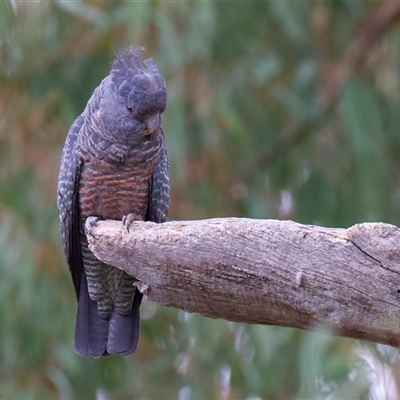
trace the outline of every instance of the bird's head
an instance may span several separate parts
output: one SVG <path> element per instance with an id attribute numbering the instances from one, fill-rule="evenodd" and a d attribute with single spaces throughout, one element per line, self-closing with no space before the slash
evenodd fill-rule
<path id="1" fill-rule="evenodd" d="M 143 140 L 150 140 L 160 130 L 161 115 L 166 106 L 166 85 L 156 66 L 151 59 L 145 60 L 143 66 L 140 60 L 140 54 L 145 49 L 136 45 L 119 52 L 113 62 L 109 78 L 109 84 L 107 90 L 103 92 L 103 98 L 100 104 L 100 112 L 103 128 L 107 130 L 107 134 L 116 135 L 115 140 L 127 143 L 136 143 Z"/>

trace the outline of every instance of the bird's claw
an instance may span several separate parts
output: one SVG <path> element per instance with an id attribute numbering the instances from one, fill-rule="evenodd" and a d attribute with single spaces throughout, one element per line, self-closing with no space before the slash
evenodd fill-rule
<path id="1" fill-rule="evenodd" d="M 129 233 L 130 229 L 130 228 L 133 222 L 136 221 L 143 221 L 143 218 L 137 214 L 131 213 L 124 216 L 123 215 L 122 222 L 123 224 L 126 228 Z"/>
<path id="2" fill-rule="evenodd" d="M 96 239 L 95 235 L 93 233 L 93 227 L 95 227 L 96 226 L 99 219 L 98 217 L 94 216 L 90 216 L 86 219 L 85 226 L 85 232 L 87 236 L 89 235 Z"/>

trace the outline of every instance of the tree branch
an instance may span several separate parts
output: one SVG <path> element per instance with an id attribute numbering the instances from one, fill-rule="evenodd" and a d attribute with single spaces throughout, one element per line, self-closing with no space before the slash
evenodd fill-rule
<path id="1" fill-rule="evenodd" d="M 380 223 L 367 223 L 356 225 L 348 229 L 326 228 L 304 225 L 289 221 L 226 218 L 195 221 L 177 221 L 160 224 L 148 222 L 135 222 L 129 231 L 118 221 L 100 221 L 96 224 L 86 224 L 90 249 L 101 260 L 124 270 L 138 279 L 137 286 L 149 299 L 167 306 L 177 307 L 189 312 L 197 312 L 209 317 L 241 322 L 294 327 L 311 330 L 322 327 L 337 335 L 366 340 L 400 347 L 400 231 L 396 226 Z"/>
<path id="2" fill-rule="evenodd" d="M 376 46 L 388 32 L 400 22 L 400 3 L 391 1 L 386 1 L 378 5 L 373 11 L 368 13 L 360 20 L 359 28 L 348 45 L 343 59 L 334 64 L 330 62 L 320 66 L 320 72 L 318 78 L 318 93 L 316 101 L 320 108 L 320 116 L 312 116 L 296 125 L 287 125 L 283 130 L 280 141 L 272 147 L 260 151 L 256 158 L 242 173 L 245 179 L 254 179 L 254 164 L 261 168 L 265 168 L 281 156 L 295 147 L 325 123 L 329 115 L 342 95 L 343 85 L 350 76 L 359 74 L 363 72 L 372 53 Z"/>

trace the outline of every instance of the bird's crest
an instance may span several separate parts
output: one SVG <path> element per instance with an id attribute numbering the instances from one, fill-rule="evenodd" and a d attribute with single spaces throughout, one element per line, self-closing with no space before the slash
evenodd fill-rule
<path id="1" fill-rule="evenodd" d="M 134 81 L 137 81 L 137 77 L 145 75 L 150 75 L 154 77 L 158 83 L 164 86 L 164 83 L 159 79 L 162 79 L 156 66 L 151 58 L 144 60 L 142 65 L 140 58 L 141 54 L 145 47 L 140 46 L 132 46 L 128 48 L 121 50 L 116 54 L 116 58 L 112 63 L 111 74 L 111 78 L 113 85 L 119 93 L 125 95 L 132 90 L 132 85 Z"/>
<path id="2" fill-rule="evenodd" d="M 128 48 L 121 50 L 116 53 L 115 59 L 112 63 L 112 71 L 126 73 L 129 69 L 133 69 L 144 70 L 143 66 L 141 65 L 140 58 L 141 53 L 145 48 L 141 46 L 132 46 Z"/>
<path id="3" fill-rule="evenodd" d="M 115 59 L 112 63 L 112 73 L 116 75 L 138 75 L 146 73 L 158 73 L 158 69 L 154 64 L 151 58 L 144 60 L 145 68 L 142 64 L 140 60 L 140 56 L 145 47 L 139 46 L 132 46 L 116 53 Z"/>

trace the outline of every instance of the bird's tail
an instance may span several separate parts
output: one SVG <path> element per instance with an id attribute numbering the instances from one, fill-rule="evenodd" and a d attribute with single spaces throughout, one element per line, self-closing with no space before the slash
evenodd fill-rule
<path id="1" fill-rule="evenodd" d="M 97 303 L 89 297 L 85 273 L 83 271 L 81 282 L 75 331 L 74 344 L 74 348 L 76 353 L 82 356 L 89 356 L 93 358 L 97 358 L 114 354 L 128 355 L 134 353 L 138 342 L 140 326 L 139 307 L 142 299 L 142 295 L 137 289 L 134 298 L 134 302 L 131 312 L 127 315 L 120 314 L 114 309 L 109 318 L 102 318 L 98 312 Z"/>

